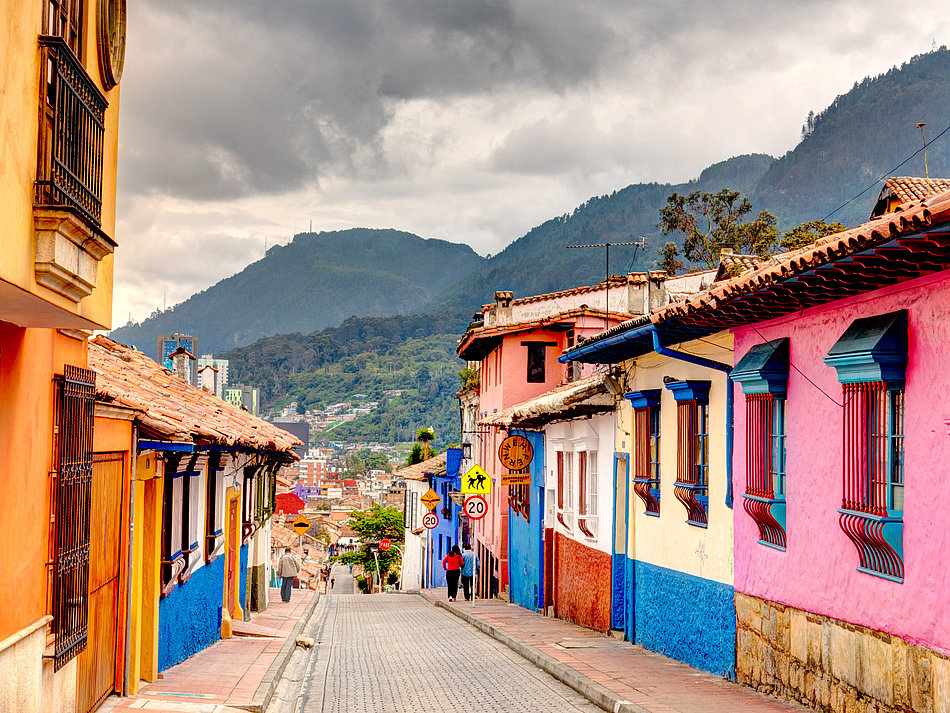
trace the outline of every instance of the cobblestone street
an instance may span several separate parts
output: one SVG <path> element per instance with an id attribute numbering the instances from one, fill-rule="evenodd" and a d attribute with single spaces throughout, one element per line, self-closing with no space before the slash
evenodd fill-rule
<path id="1" fill-rule="evenodd" d="M 352 591 L 351 578 L 340 566 L 334 569 L 335 587 L 323 611 L 318 647 L 296 710 L 308 713 L 338 713 L 356 711 L 379 713 L 411 711 L 427 712 L 503 711 L 514 713 L 573 711 L 599 711 L 591 703 L 508 649 L 448 613 L 413 595 L 340 595 L 338 591 Z"/>

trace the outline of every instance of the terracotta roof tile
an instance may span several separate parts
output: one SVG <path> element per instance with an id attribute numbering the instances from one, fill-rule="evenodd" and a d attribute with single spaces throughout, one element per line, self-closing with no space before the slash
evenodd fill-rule
<path id="1" fill-rule="evenodd" d="M 916 232 L 934 224 L 950 220 L 950 190 L 933 197 L 929 201 L 915 203 L 904 209 L 842 232 L 826 236 L 803 248 L 772 257 L 755 270 L 715 284 L 708 289 L 654 311 L 650 320 L 657 324 L 676 318 L 684 318 L 701 311 L 714 310 L 725 303 L 751 293 L 764 290 L 800 274 L 875 246 L 902 235 Z"/>
<path id="2" fill-rule="evenodd" d="M 903 207 L 910 203 L 924 200 L 950 190 L 950 179 L 936 178 L 915 177 L 890 177 L 885 183 L 885 190 L 889 189 L 900 202 Z"/>
<path id="3" fill-rule="evenodd" d="M 592 292 L 604 289 L 605 280 L 593 285 L 582 286 L 554 292 L 535 295 L 514 299 L 511 305 L 520 305 Z M 624 275 L 611 275 L 608 279 L 610 288 L 623 285 L 634 284 L 644 284 L 648 278 L 661 276 L 666 273 L 658 272 L 649 273 L 631 273 Z M 483 305 L 483 311 L 493 306 L 494 303 Z"/>
<path id="4" fill-rule="evenodd" d="M 179 379 L 143 353 L 100 334 L 89 341 L 88 364 L 96 373 L 97 399 L 117 403 L 140 411 L 138 419 L 142 425 L 164 437 L 176 440 L 194 440 L 283 452 L 295 459 L 292 448 L 302 444 L 295 436 L 221 400 L 215 396 Z"/>
<path id="5" fill-rule="evenodd" d="M 444 452 L 424 461 L 398 470 L 393 475 L 394 478 L 419 481 L 425 480 L 425 474 L 436 475 L 444 474 L 446 467 L 446 453 Z"/>

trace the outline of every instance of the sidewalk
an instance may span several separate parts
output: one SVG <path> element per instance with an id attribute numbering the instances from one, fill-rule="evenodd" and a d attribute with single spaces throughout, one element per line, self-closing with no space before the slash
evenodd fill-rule
<path id="1" fill-rule="evenodd" d="M 282 650 L 292 654 L 297 624 L 309 616 L 317 599 L 314 592 L 304 589 L 294 590 L 290 603 L 282 603 L 278 588 L 270 588 L 270 604 L 266 611 L 252 614 L 252 622 L 234 622 L 232 639 L 218 641 L 182 662 L 164 671 L 162 679 L 142 685 L 137 694 L 126 698 L 110 697 L 97 709 L 97 713 L 134 711 L 149 711 L 153 713 L 238 713 L 262 708 L 270 697 L 269 684 L 275 678 L 276 668 L 286 663 Z"/>
<path id="2" fill-rule="evenodd" d="M 420 590 L 420 595 L 460 617 L 497 639 L 606 710 L 631 713 L 802 713 L 808 709 L 767 696 L 623 641 L 498 600 L 479 600 L 474 607 L 468 602 L 448 602 L 446 589 Z"/>

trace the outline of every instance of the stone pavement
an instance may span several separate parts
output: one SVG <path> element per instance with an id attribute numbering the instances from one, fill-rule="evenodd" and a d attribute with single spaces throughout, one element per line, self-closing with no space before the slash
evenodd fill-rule
<path id="1" fill-rule="evenodd" d="M 430 589 L 419 592 L 425 598 L 505 643 L 562 681 L 583 692 L 608 710 L 636 713 L 800 713 L 809 709 L 767 696 L 623 641 L 498 600 L 479 600 L 474 607 L 468 602 L 448 603 L 446 589 Z"/>
<path id="2" fill-rule="evenodd" d="M 482 713 L 493 711 L 508 713 L 598 713 L 598 709 L 579 694 L 561 684 L 507 648 L 448 613 L 434 607 L 419 596 L 399 594 L 347 595 L 332 593 L 322 621 L 314 625 L 319 644 L 302 679 L 304 684 L 295 701 L 297 713 L 443 713 Z M 336 576 L 337 589 L 346 577 Z"/>
<path id="3" fill-rule="evenodd" d="M 289 636 L 301 618 L 310 611 L 315 594 L 308 590 L 293 590 L 290 604 L 281 602 L 279 588 L 270 588 L 270 605 L 266 611 L 252 614 L 252 622 L 234 622 L 234 635 L 231 639 L 220 640 L 189 658 L 163 672 L 163 678 L 151 683 L 144 683 L 136 695 L 124 698 L 110 697 L 97 709 L 97 713 L 135 711 L 147 711 L 155 713 L 238 713 L 242 710 L 234 706 L 251 705 L 261 685 Z"/>

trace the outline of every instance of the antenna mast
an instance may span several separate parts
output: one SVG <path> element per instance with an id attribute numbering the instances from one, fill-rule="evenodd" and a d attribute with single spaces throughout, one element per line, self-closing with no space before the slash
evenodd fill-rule
<path id="1" fill-rule="evenodd" d="M 639 241 L 591 244 L 573 245 L 566 246 L 567 249 L 605 247 L 605 329 L 609 328 L 609 279 L 610 275 L 609 268 L 609 248 L 612 246 L 635 246 L 640 249 L 645 249 L 646 238 L 641 236 Z"/>

